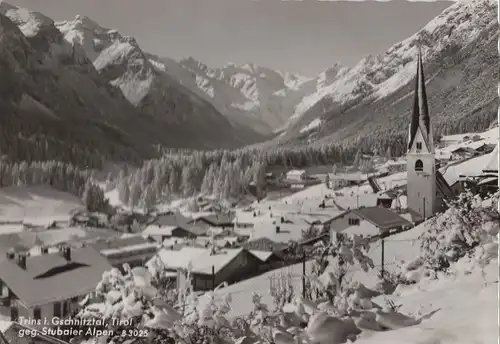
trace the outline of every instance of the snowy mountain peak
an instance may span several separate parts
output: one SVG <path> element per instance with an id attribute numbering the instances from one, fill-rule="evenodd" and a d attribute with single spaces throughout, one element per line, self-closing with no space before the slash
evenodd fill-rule
<path id="1" fill-rule="evenodd" d="M 420 41 L 424 63 L 437 58 L 446 52 L 466 46 L 475 40 L 487 29 L 493 25 L 497 25 L 495 14 L 494 2 L 490 0 L 470 0 L 457 2 L 445 10 L 414 35 L 394 45 L 384 53 L 373 55 L 368 55 L 352 68 L 344 68 L 339 65 L 335 65 L 318 76 L 317 90 L 313 93 L 304 97 L 296 107 L 289 126 L 298 121 L 309 111 L 318 112 L 318 108 L 323 109 L 316 115 L 321 115 L 338 106 L 359 101 L 376 101 L 394 93 L 409 83 L 414 76 L 414 69 L 416 54 L 416 44 Z M 322 107 L 314 106 L 322 101 Z"/>
<path id="2" fill-rule="evenodd" d="M 54 26 L 54 21 L 51 19 L 38 12 L 31 11 L 27 9 L 22 8 L 0 1 L 0 13 L 8 17 L 13 23 L 17 25 L 23 34 L 27 37 L 31 37 L 35 36 L 38 32 L 44 28 Z"/>
<path id="3" fill-rule="evenodd" d="M 75 20 L 69 21 L 75 24 L 73 25 L 89 30 L 100 33 L 103 33 L 109 31 L 108 29 L 102 27 L 94 21 L 88 17 L 80 15 L 76 15 L 74 19 Z"/>

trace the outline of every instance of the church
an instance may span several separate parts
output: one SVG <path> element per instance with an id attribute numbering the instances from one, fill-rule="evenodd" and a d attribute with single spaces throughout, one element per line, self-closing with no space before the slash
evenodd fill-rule
<path id="1" fill-rule="evenodd" d="M 413 108 L 410 123 L 406 158 L 407 160 L 407 206 L 416 221 L 427 219 L 444 210 L 446 205 L 444 201 L 454 198 L 454 193 L 436 166 L 435 152 L 432 127 L 427 100 L 425 81 L 421 52 L 419 47 L 417 62 L 417 70 Z"/>

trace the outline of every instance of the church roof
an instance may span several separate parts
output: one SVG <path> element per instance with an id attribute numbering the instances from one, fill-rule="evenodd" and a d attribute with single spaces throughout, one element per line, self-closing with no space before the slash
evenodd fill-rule
<path id="1" fill-rule="evenodd" d="M 430 118 L 428 108 L 427 98 L 425 84 L 425 80 L 423 68 L 422 57 L 420 48 L 419 46 L 417 61 L 417 71 L 415 89 L 414 102 L 413 109 L 409 131 L 408 150 L 410 150 L 412 146 L 419 128 L 420 128 L 428 149 L 433 149 L 430 146 L 431 142 L 429 140 L 430 135 L 432 135 L 430 128 Z"/>

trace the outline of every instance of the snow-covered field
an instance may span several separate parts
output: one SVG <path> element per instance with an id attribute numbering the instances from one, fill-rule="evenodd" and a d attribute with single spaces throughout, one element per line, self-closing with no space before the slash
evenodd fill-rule
<path id="1" fill-rule="evenodd" d="M 54 221 L 68 221 L 72 213 L 76 211 L 86 209 L 80 199 L 68 193 L 58 191 L 52 188 L 44 186 L 24 186 L 22 187 L 9 187 L 0 189 L 0 223 L 11 222 L 22 222 L 37 225 L 47 225 Z M 0 234 L 6 230 L 11 231 L 12 225 L 4 226 L 0 225 Z"/>
<path id="2" fill-rule="evenodd" d="M 461 274 L 455 277 L 436 280 L 418 284 L 400 291 L 400 295 L 393 295 L 387 298 L 393 300 L 395 304 L 402 304 L 400 311 L 405 314 L 413 314 L 420 318 L 435 311 L 435 313 L 417 325 L 386 332 L 364 332 L 356 342 L 360 344 L 488 344 L 498 341 L 499 330 L 498 319 L 498 261 L 492 263 L 488 266 L 486 276 L 487 286 L 483 286 L 483 279 L 477 270 L 468 275 Z M 379 301 L 376 297 L 375 302 Z"/>

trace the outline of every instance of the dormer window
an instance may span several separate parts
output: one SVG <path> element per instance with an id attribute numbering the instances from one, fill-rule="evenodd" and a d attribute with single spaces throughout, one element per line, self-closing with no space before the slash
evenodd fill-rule
<path id="1" fill-rule="evenodd" d="M 417 142 L 416 144 L 416 148 L 417 150 L 421 150 L 422 148 L 422 142 Z"/>
<path id="2" fill-rule="evenodd" d="M 422 172 L 423 170 L 423 164 L 422 160 L 417 160 L 415 163 L 415 171 L 418 172 Z"/>

